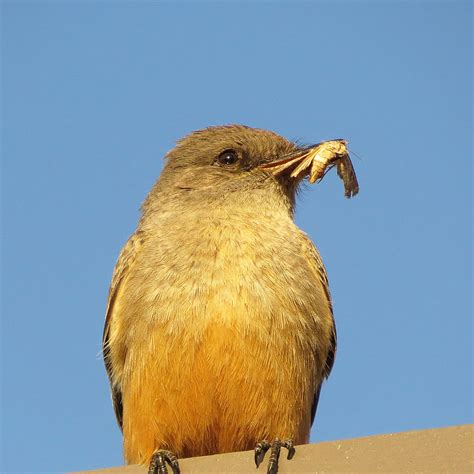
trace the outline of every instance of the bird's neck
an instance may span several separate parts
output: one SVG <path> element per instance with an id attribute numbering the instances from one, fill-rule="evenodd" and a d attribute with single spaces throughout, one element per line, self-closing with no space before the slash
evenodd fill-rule
<path id="1" fill-rule="evenodd" d="M 232 191 L 215 189 L 176 189 L 172 192 L 162 192 L 158 189 L 153 189 L 142 207 L 143 215 L 140 227 L 153 227 L 165 220 L 182 220 L 189 223 L 194 222 L 214 220 L 219 221 L 239 222 L 250 221 L 257 223 L 264 220 L 293 220 L 294 198 L 287 195 L 276 182 L 262 187 L 246 188 Z"/>

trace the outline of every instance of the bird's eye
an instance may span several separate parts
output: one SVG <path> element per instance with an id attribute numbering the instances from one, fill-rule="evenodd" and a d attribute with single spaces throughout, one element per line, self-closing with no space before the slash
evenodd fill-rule
<path id="1" fill-rule="evenodd" d="M 238 157 L 237 153 L 233 150 L 226 150 L 220 154 L 217 159 L 220 164 L 225 165 L 231 165 L 237 162 L 238 161 Z"/>

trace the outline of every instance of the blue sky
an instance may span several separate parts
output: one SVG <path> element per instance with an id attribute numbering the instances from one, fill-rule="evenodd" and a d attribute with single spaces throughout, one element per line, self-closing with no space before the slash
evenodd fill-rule
<path id="1" fill-rule="evenodd" d="M 137 222 L 140 204 L 162 169 L 162 157 L 183 134 L 210 125 L 236 122 L 273 130 L 289 138 L 309 142 L 344 137 L 360 158 L 353 157 L 361 189 L 358 197 L 347 201 L 334 171 L 319 185 L 308 187 L 299 200 L 296 220 L 319 247 L 329 273 L 339 336 L 339 349 L 333 374 L 323 390 L 312 441 L 328 440 L 472 422 L 471 210 L 472 56 L 470 2 L 176 2 L 45 2 L 3 1 L 2 6 L 2 405 L 2 471 L 63 471 L 118 465 L 122 462 L 121 437 L 113 415 L 105 372 L 99 355 L 106 297 L 115 259 Z"/>

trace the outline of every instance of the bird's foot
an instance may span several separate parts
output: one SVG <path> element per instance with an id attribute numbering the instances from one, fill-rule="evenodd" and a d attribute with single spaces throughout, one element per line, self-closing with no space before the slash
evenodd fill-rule
<path id="1" fill-rule="evenodd" d="M 180 469 L 177 457 L 171 451 L 165 450 L 156 450 L 153 454 L 149 465 L 148 474 L 168 474 L 167 464 L 169 464 L 172 470 L 173 474 L 180 474 Z"/>
<path id="2" fill-rule="evenodd" d="M 293 444 L 293 440 L 290 439 L 282 441 L 277 438 L 270 444 L 268 441 L 264 440 L 258 443 L 255 447 L 255 462 L 257 469 L 264 458 L 267 451 L 271 448 L 271 452 L 270 456 L 267 470 L 267 474 L 276 474 L 278 471 L 278 464 L 280 453 L 282 446 L 288 450 L 287 460 L 291 460 L 295 453 L 295 449 Z"/>

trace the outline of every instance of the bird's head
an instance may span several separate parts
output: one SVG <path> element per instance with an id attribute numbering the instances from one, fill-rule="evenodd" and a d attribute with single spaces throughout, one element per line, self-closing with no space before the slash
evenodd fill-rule
<path id="1" fill-rule="evenodd" d="M 333 140 L 309 146 L 300 146 L 272 132 L 239 125 L 227 125 L 208 128 L 194 132 L 179 141 L 174 149 L 166 154 L 166 164 L 161 175 L 144 204 L 143 211 L 160 209 L 170 204 L 176 208 L 191 209 L 197 206 L 203 207 L 232 205 L 235 210 L 239 205 L 247 208 L 258 208 L 266 205 L 271 208 L 278 204 L 286 208 L 292 215 L 297 188 L 304 177 L 309 175 L 310 183 L 321 179 L 328 169 L 337 165 L 338 173 L 344 183 L 346 196 L 350 197 L 358 193 L 357 181 L 344 140 Z"/>
<path id="2" fill-rule="evenodd" d="M 272 190 L 288 201 L 288 204 L 292 209 L 296 190 L 303 177 L 290 177 L 290 172 L 274 174 L 269 166 L 282 160 L 300 155 L 309 148 L 299 146 L 273 132 L 240 125 L 210 127 L 194 132 L 179 141 L 176 146 L 166 154 L 166 164 L 156 186 L 156 191 L 175 196 L 201 196 L 207 200 L 229 198 L 231 193 L 245 193 L 248 197 L 261 191 Z"/>

